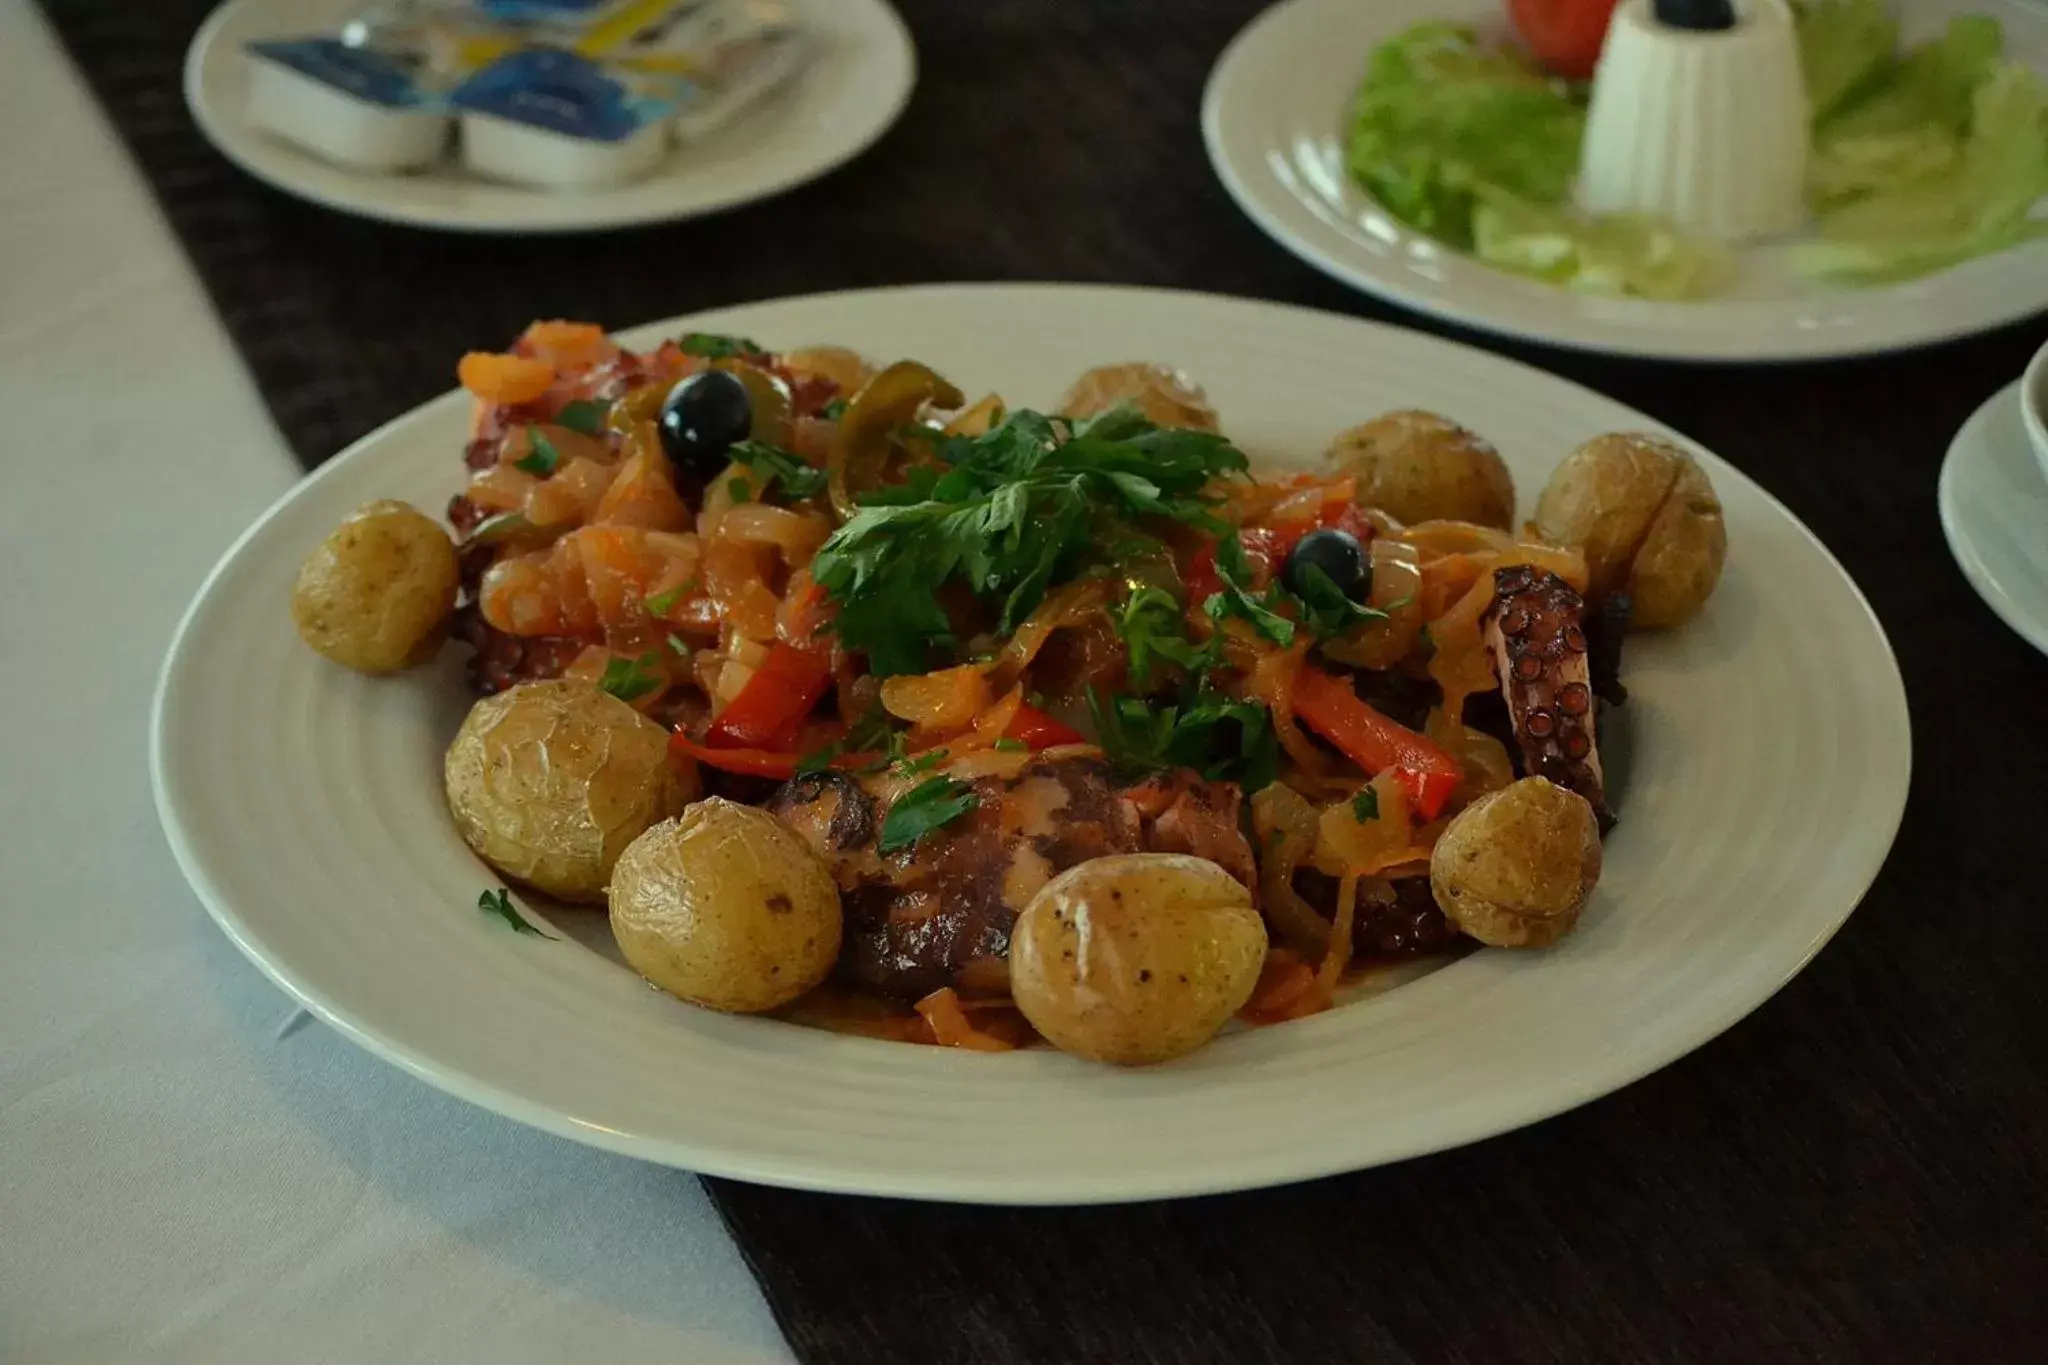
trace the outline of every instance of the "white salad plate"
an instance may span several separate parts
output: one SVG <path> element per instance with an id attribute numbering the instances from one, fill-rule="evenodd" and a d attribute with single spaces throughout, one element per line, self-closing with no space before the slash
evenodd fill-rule
<path id="1" fill-rule="evenodd" d="M 1373 47 L 1421 21 L 1456 21 L 1503 39 L 1510 37 L 1500 0 L 1287 0 L 1265 11 L 1234 39 L 1217 63 L 1205 89 L 1201 122 L 1210 162 L 1232 196 L 1264 232 L 1306 262 L 1349 285 L 1401 305 L 1478 329 L 1556 345 L 1619 354 L 1694 361 L 1790 361 L 1886 352 L 1983 331 L 2048 308 L 2048 240 L 2035 242 L 1910 282 L 1862 290 L 1804 282 L 1785 263 L 1783 248 L 1742 252 L 1740 278 L 1728 295 L 1703 301 L 1651 301 L 1577 293 L 1495 269 L 1406 227 L 1352 182 L 1343 163 L 1346 114 Z M 1971 13 L 1994 15 L 2004 27 L 2007 54 L 2048 73 L 2048 8 L 2028 0 L 1904 0 L 1896 5 L 1907 42 L 1938 34 L 1952 16 Z"/>
<path id="2" fill-rule="evenodd" d="M 1384 1163 L 1481 1139 L 1589 1101 L 1673 1061 L 1744 1017 L 1800 970 L 1844 921 L 1876 875 L 1899 825 L 1911 767 L 1908 712 L 1895 658 L 1865 599 L 1822 544 L 1758 484 L 1699 450 L 1724 503 L 1730 548 L 1724 580 L 1700 618 L 1674 633 L 1630 638 L 1623 673 L 1631 694 L 1607 750 L 1619 818 L 1596 895 L 1574 935 L 1548 952 L 1482 951 L 1298 1023 L 1231 1031 L 1183 1061 L 1145 1071 L 1110 1070 L 1044 1048 L 993 1056 L 849 1036 L 697 1009 L 649 988 L 610 953 L 601 913 L 548 910 L 557 940 L 515 934 L 476 903 L 499 880 L 466 851 L 443 807 L 441 757 L 468 704 L 454 647 L 432 667 L 378 680 L 332 667 L 298 641 L 285 604 L 300 560 L 354 506 L 390 496 L 436 511 L 461 486 L 470 399 L 451 392 L 367 436 L 290 491 L 225 553 L 181 622 L 162 673 L 152 721 L 152 781 L 168 841 L 201 901 L 242 951 L 308 1009 L 369 1050 L 469 1101 L 577 1141 L 702 1172 L 804 1188 L 996 1203 L 1107 1202 L 1257 1187 Z M 739 332 L 776 348 L 830 340 L 879 358 L 921 357 L 969 391 L 1045 406 L 1086 366 L 1138 358 L 1177 363 L 1206 383 L 1233 437 L 1265 465 L 1311 462 L 1333 434 L 1381 411 L 1414 405 L 1446 413 L 1498 442 L 1528 504 L 1562 454 L 1599 433 L 1640 428 L 1682 439 L 1640 413 L 1527 366 L 1401 329 L 1251 301 L 1114 287 L 928 286 L 821 295 L 733 308 L 625 332 L 636 348 L 687 328 Z"/>
<path id="3" fill-rule="evenodd" d="M 2039 650 L 2048 653 L 2048 469 L 2048 454 L 2037 460 L 2022 420 L 2021 383 L 2017 380 L 1984 403 L 1960 429 L 1947 452 L 1938 483 L 1938 506 L 1943 529 L 1953 556 L 1974 590 L 2009 627 Z"/>
<path id="4" fill-rule="evenodd" d="M 697 217 L 769 197 L 815 178 L 864 152 L 897 120 L 915 86 L 915 52 L 908 30 L 886 0 L 788 0 L 792 9 L 818 38 L 822 49 L 800 77 L 698 144 L 676 148 L 645 178 L 612 188 L 555 192 L 481 180 L 447 160 L 415 174 L 378 174 L 331 164 L 252 125 L 245 116 L 250 41 L 331 33 L 363 10 L 359 0 L 226 0 L 199 29 L 186 56 L 185 99 L 203 134 L 232 162 L 278 189 L 344 213 L 423 227 L 482 233 L 554 233 L 600 230 Z"/>

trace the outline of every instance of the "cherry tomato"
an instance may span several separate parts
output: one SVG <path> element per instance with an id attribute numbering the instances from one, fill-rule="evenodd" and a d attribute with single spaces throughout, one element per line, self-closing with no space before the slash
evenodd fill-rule
<path id="1" fill-rule="evenodd" d="M 1571 79 L 1587 79 L 1593 74 L 1617 0 L 1508 0 L 1508 8 L 1515 27 L 1533 54 L 1548 70 Z"/>

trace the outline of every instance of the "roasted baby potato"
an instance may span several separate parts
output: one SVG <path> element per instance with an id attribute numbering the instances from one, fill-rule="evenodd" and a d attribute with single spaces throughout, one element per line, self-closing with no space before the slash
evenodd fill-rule
<path id="1" fill-rule="evenodd" d="M 1544 947 L 1556 942 L 1572 929 L 1601 871 L 1602 853 L 1595 813 L 1584 797 L 1540 777 L 1528 777 L 1477 799 L 1451 821 L 1435 844 L 1430 863 L 1431 890 L 1440 909 L 1460 930 L 1481 942 L 1498 947 Z"/>
<path id="2" fill-rule="evenodd" d="M 827 864 L 801 837 L 764 810 L 712 797 L 645 831 L 629 845 L 614 867 L 609 893 L 611 926 L 625 959 L 653 984 L 691 1003 L 729 1012 L 752 1013 L 776 1009 L 818 985 L 833 968 L 844 928 L 838 892 Z"/>
<path id="3" fill-rule="evenodd" d="M 475 704 L 447 752 L 444 768 L 448 806 L 463 839 L 485 861 L 509 877 L 564 900 L 601 903 L 614 864 L 629 843 L 654 823 L 679 812 L 694 794 L 695 777 L 669 757 L 667 730 L 588 682 L 559 680 L 526 683 Z"/>
<path id="4" fill-rule="evenodd" d="M 1515 493 L 1512 478 L 1498 451 L 1483 438 L 1440 415 L 1420 410 L 1403 410 L 1386 414 L 1337 436 L 1324 456 L 1334 475 L 1353 475 L 1358 481 L 1356 499 L 1360 506 L 1378 508 L 1409 524 L 1432 520 L 1457 520 L 1508 530 L 1514 517 Z"/>
<path id="5" fill-rule="evenodd" d="M 318 653 L 336 663 L 369 674 L 389 673 L 425 659 L 438 644 L 455 604 L 458 585 L 457 556 L 447 533 L 434 521 L 402 501 L 379 500 L 354 510 L 303 562 L 292 593 L 292 615 L 302 639 Z"/>
<path id="6" fill-rule="evenodd" d="M 1099 366 L 1084 373 L 1073 383 L 1057 408 L 1061 415 L 1076 418 L 1093 416 L 1127 402 L 1133 404 L 1144 416 L 1158 426 L 1217 432 L 1219 419 L 1201 387 L 1185 374 L 1165 366 L 1136 362 Z"/>
<path id="7" fill-rule="evenodd" d="M 1660 628 L 1678 625 L 1696 613 L 1716 586 L 1725 560 L 1726 536 L 1720 503 L 1704 471 L 1686 452 L 1659 438 L 1641 434 L 1616 434 L 1596 438 L 1571 453 L 1555 470 L 1536 505 L 1534 527 L 1550 543 L 1581 548 L 1589 561 L 1590 596 L 1597 601 L 1622 590 L 1632 598 L 1631 627 Z"/>
<path id="8" fill-rule="evenodd" d="M 1147 853 L 1097 857 L 1073 867 L 1043 887 L 1026 906 L 1014 927 L 1009 956 L 1011 993 L 1033 1027 L 1062 1051 L 1121 1066 L 1168 1061 L 1199 1048 L 1246 1002 L 1260 975 L 1267 949 L 1267 930 L 1244 885 L 1215 863 L 1182 854 Z"/>

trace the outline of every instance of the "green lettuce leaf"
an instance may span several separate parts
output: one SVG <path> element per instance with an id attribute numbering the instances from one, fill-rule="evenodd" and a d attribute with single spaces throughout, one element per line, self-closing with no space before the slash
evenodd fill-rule
<path id="1" fill-rule="evenodd" d="M 1585 293 L 1670 300 L 1696 298 L 1718 293 L 1727 286 L 1735 270 L 1733 255 L 1718 244 L 1694 238 L 1658 218 L 1624 214 L 1585 216 L 1523 202 L 1500 192 L 1486 192 L 1474 212 L 1475 255 L 1489 264 Z"/>
<path id="2" fill-rule="evenodd" d="M 1820 123 L 1895 64 L 1899 27 L 1883 0 L 1795 0 L 1795 18 L 1806 90 L 1815 123 Z"/>
<path id="3" fill-rule="evenodd" d="M 1896 190 L 1952 171 L 1961 160 L 1962 140 L 1936 128 L 1923 127 L 1882 134 L 1834 138 L 1815 144 L 1810 154 L 1807 177 L 1808 195 L 1816 212 L 1824 213 L 1849 201 L 1880 191 Z"/>
<path id="4" fill-rule="evenodd" d="M 1822 239 L 1795 251 L 1796 264 L 1811 274 L 1850 282 L 1875 283 L 1914 277 L 2048 234 L 2048 224 L 2031 218 L 2033 207 L 2048 191 L 2048 87 L 2029 69 L 2015 62 L 1998 68 L 1972 96 L 1968 133 L 1955 164 L 1943 173 L 1922 177 L 1895 189 L 1872 193 L 1820 218 Z"/>
<path id="5" fill-rule="evenodd" d="M 1576 174 L 1585 108 L 1571 88 L 1546 76 L 1521 54 L 1483 49 L 1472 29 L 1452 24 L 1422 24 L 1375 48 L 1349 114 L 1345 159 L 1351 175 L 1398 219 L 1440 240 L 1466 250 L 1473 245 L 1473 213 L 1481 187 L 1497 189 L 1534 204 L 1549 205 L 1564 201 Z"/>
<path id="6" fill-rule="evenodd" d="M 1933 130 L 1960 136 L 1971 122 L 1973 97 L 1999 66 L 2004 45 L 2001 24 L 1986 16 L 1962 16 L 1951 21 L 1942 37 L 1915 47 L 1853 93 L 1816 125 L 1818 142 Z"/>

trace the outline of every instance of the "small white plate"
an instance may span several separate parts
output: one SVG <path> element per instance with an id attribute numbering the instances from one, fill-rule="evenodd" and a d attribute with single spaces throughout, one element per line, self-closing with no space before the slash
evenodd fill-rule
<path id="1" fill-rule="evenodd" d="M 697 145 L 674 150 L 648 177 L 616 188 L 555 193 L 476 179 L 449 162 L 412 175 L 377 175 L 333 165 L 254 128 L 244 117 L 249 41 L 330 33 L 363 8 L 358 0 L 228 0 L 201 26 L 186 56 L 185 98 L 204 136 L 240 168 L 286 192 L 345 213 L 417 226 L 474 232 L 554 233 L 599 230 L 696 217 L 768 197 L 820 176 L 864 151 L 897 120 L 915 84 L 915 53 L 908 30 L 886 0 L 789 0 L 824 48 L 799 80 Z"/>
<path id="2" fill-rule="evenodd" d="M 2035 457 L 2022 422 L 2019 384 L 2017 380 L 1990 399 L 1962 426 L 1947 452 L 1939 479 L 1938 500 L 1941 522 L 1952 553 L 1970 584 L 2001 619 L 2034 647 L 2048 654 L 2048 477 Z"/>
<path id="3" fill-rule="evenodd" d="M 1590 1100 L 1672 1061 L 1741 1018 L 1797 972 L 1850 913 L 1884 860 L 1903 810 L 1910 765 L 1907 707 L 1894 658 L 1864 599 L 1821 544 L 1769 495 L 1722 460 L 1700 453 L 1723 500 L 1731 548 L 1724 580 L 1702 616 L 1678 632 L 1630 638 L 1624 736 L 1610 751 L 1619 812 L 1599 889 L 1575 935 L 1551 952 L 1483 952 L 1313 1019 L 1225 1036 L 1183 1062 L 1140 1072 L 1108 1070 L 1044 1049 L 995 1057 L 829 1034 L 777 1021 L 716 1015 L 655 992 L 601 950 L 513 934 L 474 906 L 495 881 L 456 837 L 442 802 L 441 756 L 468 704 L 452 648 L 436 667 L 385 680 L 352 675 L 317 658 L 296 637 L 285 604 L 300 559 L 355 505 L 384 496 L 436 510 L 461 486 L 469 400 L 451 393 L 374 433 L 306 479 L 242 536 L 206 581 L 171 645 L 152 718 L 152 775 L 168 841 L 205 905 L 242 950 L 311 1010 L 371 1050 L 470 1101 L 580 1141 L 704 1172 L 819 1189 L 1019 1204 L 1111 1201 L 1250 1188 L 1395 1160 L 1492 1135 Z M 1381 410 L 1420 405 L 1469 424 L 1497 441 L 1529 502 L 1564 452 L 1603 431 L 1663 428 L 1642 414 L 1534 369 L 1400 329 L 1249 301 L 1124 289 L 1053 286 L 941 286 L 817 296 L 722 310 L 687 322 L 785 347 L 834 340 L 879 358 L 922 357 L 968 390 L 1046 406 L 1088 365 L 1142 358 L 1182 365 L 1208 385 L 1230 433 L 1265 462 L 1310 461 L 1333 434 Z M 679 320 L 626 333 L 636 347 L 685 328 Z M 602 916 L 559 914 L 602 945 Z"/>
<path id="4" fill-rule="evenodd" d="M 1420 21 L 1455 21 L 1506 37 L 1500 0 L 1288 0 L 1265 11 L 1233 40 L 1210 75 L 1201 119 L 1209 159 L 1230 194 L 1262 230 L 1301 259 L 1354 287 L 1420 311 L 1487 331 L 1588 350 L 1681 360 L 1782 361 L 1885 352 L 1985 330 L 2048 308 L 2048 242 L 2037 242 L 1909 283 L 1867 290 L 1829 289 L 1800 281 L 1784 264 L 1782 249 L 1744 252 L 1742 280 L 1729 297 L 1672 303 L 1577 294 L 1494 269 L 1407 228 L 1352 183 L 1344 168 L 1343 141 L 1346 112 L 1374 45 Z M 2048 10 L 2024 0 L 1904 0 L 1901 9 L 1909 39 L 1937 32 L 1954 14 L 1990 13 L 2004 24 L 2007 52 L 2048 73 Z"/>

